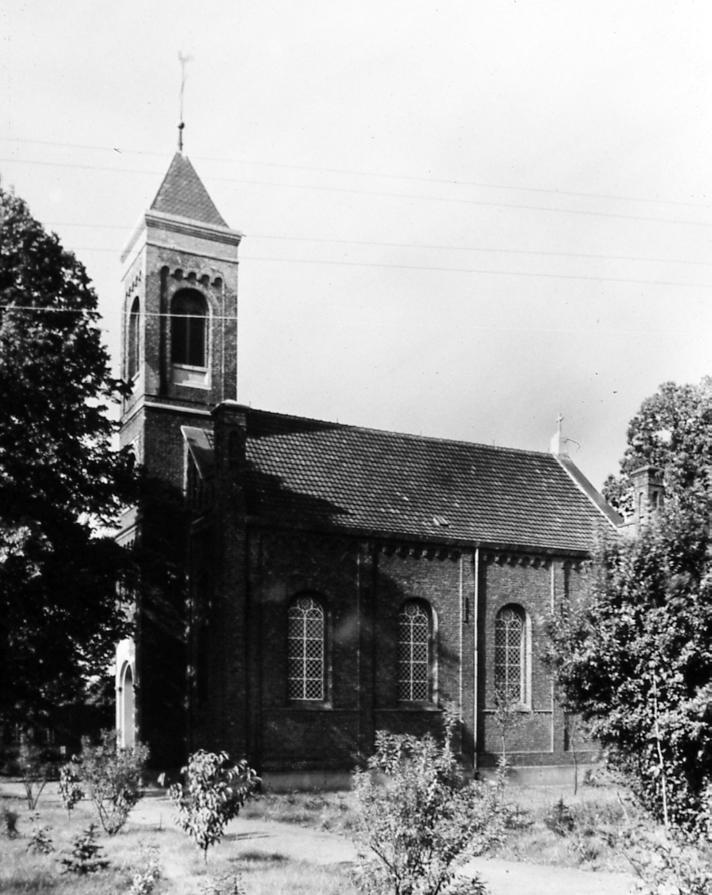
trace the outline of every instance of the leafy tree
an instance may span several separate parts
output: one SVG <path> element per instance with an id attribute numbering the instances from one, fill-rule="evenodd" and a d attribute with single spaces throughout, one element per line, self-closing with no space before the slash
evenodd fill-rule
<path id="1" fill-rule="evenodd" d="M 497 788 L 465 780 L 451 746 L 457 719 L 449 709 L 446 714 L 444 743 L 439 743 L 429 735 L 422 738 L 379 731 L 376 735 L 376 752 L 369 760 L 367 770 L 354 772 L 353 786 L 357 803 L 357 838 L 372 858 L 361 867 L 361 884 L 366 892 L 411 895 L 419 893 L 448 894 L 467 891 L 469 895 L 485 891 L 478 878 L 466 881 L 457 873 L 467 857 L 482 853 L 503 834 L 507 810 L 500 800 L 503 775 Z"/>
<path id="2" fill-rule="evenodd" d="M 127 388 L 110 374 L 109 359 L 98 328 L 97 299 L 83 265 L 32 217 L 24 201 L 0 187 L 0 527 L 0 717 L 26 725 L 47 723 L 54 707 L 80 699 L 87 676 L 104 672 L 116 640 L 125 635 L 129 623 L 117 603 L 117 579 L 128 573 L 127 555 L 108 537 L 97 536 L 97 527 L 113 523 L 123 503 L 134 498 L 135 477 L 129 454 L 113 449 L 114 425 L 106 413 Z"/>
<path id="3" fill-rule="evenodd" d="M 711 491 L 712 451 L 712 377 L 705 377 L 698 385 L 678 385 L 671 382 L 662 384 L 656 393 L 643 401 L 640 409 L 630 422 L 627 433 L 627 444 L 619 475 L 609 477 L 604 486 L 604 494 L 613 506 L 625 513 L 632 509 L 630 473 L 644 465 L 656 466 L 664 475 L 666 493 L 675 495 L 685 503 L 707 499 Z"/>
<path id="4" fill-rule="evenodd" d="M 82 738 L 82 753 L 73 757 L 63 779 L 76 780 L 81 787 L 77 797 L 82 798 L 84 794 L 93 802 L 103 829 L 110 835 L 115 835 L 125 824 L 132 809 L 143 796 L 142 777 L 149 754 L 148 747 L 140 743 L 132 747 L 118 748 L 115 731 L 104 730 L 98 745 L 92 745 L 88 738 Z"/>
<path id="5" fill-rule="evenodd" d="M 255 772 L 243 759 L 233 766 L 226 752 L 211 753 L 201 749 L 189 756 L 188 765 L 182 768 L 185 784 L 174 784 L 169 791 L 169 796 L 177 808 L 177 823 L 193 840 L 202 851 L 206 862 L 209 847 L 220 842 L 229 821 L 237 817 L 246 800 L 252 796 L 260 781 Z"/>
<path id="6" fill-rule="evenodd" d="M 704 825 L 712 779 L 712 567 L 704 503 L 672 497 L 662 514 L 634 538 L 626 537 L 602 546 L 594 559 L 586 595 L 576 604 L 562 605 L 551 624 L 547 660 L 554 671 L 567 709 L 580 713 L 595 738 L 608 749 L 613 764 L 625 771 L 644 804 L 661 820 L 687 828 Z"/>

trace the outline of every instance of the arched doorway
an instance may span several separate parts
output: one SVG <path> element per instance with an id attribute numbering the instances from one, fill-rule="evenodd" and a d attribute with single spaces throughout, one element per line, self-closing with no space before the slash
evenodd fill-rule
<path id="1" fill-rule="evenodd" d="M 127 662 L 124 667 L 121 677 L 120 708 L 119 745 L 125 748 L 129 748 L 135 746 L 135 700 L 133 676 L 131 665 Z"/>

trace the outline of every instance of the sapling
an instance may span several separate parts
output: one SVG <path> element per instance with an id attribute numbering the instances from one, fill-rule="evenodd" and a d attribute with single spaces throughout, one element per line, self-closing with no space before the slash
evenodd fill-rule
<path id="1" fill-rule="evenodd" d="M 188 764 L 180 771 L 184 777 L 184 784 L 174 784 L 169 790 L 169 796 L 177 807 L 177 825 L 190 836 L 203 853 L 206 862 L 209 847 L 220 842 L 228 822 L 237 817 L 246 800 L 252 796 L 259 782 L 256 772 L 243 759 L 234 765 L 226 752 L 211 753 L 201 749 L 189 756 Z"/>

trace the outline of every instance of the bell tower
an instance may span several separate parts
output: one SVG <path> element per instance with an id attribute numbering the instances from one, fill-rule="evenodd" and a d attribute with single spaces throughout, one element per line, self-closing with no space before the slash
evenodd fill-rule
<path id="1" fill-rule="evenodd" d="M 201 427 L 211 438 L 213 408 L 220 402 L 237 398 L 237 291 L 239 232 L 230 228 L 220 214 L 188 158 L 177 151 L 150 207 L 142 216 L 123 253 L 122 377 L 133 386 L 121 409 L 120 446 L 131 446 L 145 473 L 143 494 L 137 506 L 125 513 L 117 540 L 124 545 L 134 544 L 140 561 L 141 579 L 134 594 L 136 627 L 134 641 L 120 644 L 117 651 L 117 724 L 120 744 L 128 744 L 134 737 L 149 744 L 153 760 L 167 767 L 182 761 L 183 723 L 182 719 L 185 685 L 184 624 L 186 537 L 183 494 L 186 462 L 182 427 Z"/>
<path id="2" fill-rule="evenodd" d="M 123 278 L 122 376 L 133 385 L 132 395 L 123 403 L 121 445 L 133 444 L 138 460 L 151 472 L 155 471 L 179 484 L 182 477 L 182 455 L 178 458 L 159 433 L 166 427 L 156 421 L 195 425 L 207 425 L 210 410 L 220 401 L 237 398 L 237 287 L 238 253 L 241 234 L 227 226 L 187 157 L 177 151 L 148 211 L 143 215 L 122 256 Z M 176 449 L 182 450 L 179 437 Z"/>

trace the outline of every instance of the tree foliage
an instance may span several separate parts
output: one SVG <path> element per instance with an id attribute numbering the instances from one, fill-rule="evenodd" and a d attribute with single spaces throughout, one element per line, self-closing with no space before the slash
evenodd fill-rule
<path id="1" fill-rule="evenodd" d="M 608 749 L 612 761 L 627 774 L 644 803 L 659 818 L 690 829 L 704 819 L 712 782 L 712 570 L 705 511 L 673 498 L 662 514 L 634 538 L 626 538 L 604 545 L 595 557 L 585 596 L 575 605 L 562 605 L 550 626 L 550 644 L 547 659 L 554 671 L 566 708 L 581 713 L 595 738 Z"/>
<path id="2" fill-rule="evenodd" d="M 357 838 L 373 859 L 362 866 L 361 880 L 367 892 L 397 895 L 434 895 L 464 891 L 471 893 L 484 891 L 477 879 L 464 882 L 457 874 L 467 857 L 482 853 L 502 835 L 505 811 L 500 802 L 498 790 L 481 783 L 465 780 L 451 746 L 456 720 L 450 711 L 446 718 L 444 743 L 439 743 L 431 736 L 396 735 L 380 730 L 376 735 L 376 753 L 369 759 L 367 771 L 355 771 L 353 786 L 357 802 Z"/>
<path id="3" fill-rule="evenodd" d="M 97 300 L 83 265 L 31 216 L 25 203 L 9 191 L 0 190 L 0 539 L 0 717 L 23 723 L 45 723 L 53 708 L 79 696 L 86 675 L 103 672 L 115 641 L 126 632 L 126 618 L 117 608 L 116 582 L 127 569 L 126 555 L 110 538 L 96 536 L 97 525 L 112 523 L 123 504 L 134 496 L 134 473 L 129 455 L 113 450 L 114 425 L 106 413 L 126 389 L 112 374 L 98 325 Z"/>
<path id="4" fill-rule="evenodd" d="M 256 773 L 243 759 L 233 766 L 226 752 L 211 753 L 201 749 L 189 756 L 188 765 L 182 768 L 185 785 L 175 784 L 169 789 L 169 795 L 177 808 L 177 823 L 193 840 L 202 851 L 206 862 L 209 847 L 220 842 L 229 821 L 237 817 L 246 800 L 252 796 L 260 781 Z"/>
<path id="5" fill-rule="evenodd" d="M 75 755 L 59 779 L 74 783 L 72 808 L 85 794 L 92 801 L 102 826 L 107 834 L 114 835 L 124 826 L 132 809 L 143 796 L 142 779 L 149 753 L 148 747 L 140 742 L 131 747 L 118 747 L 115 731 L 104 730 L 99 743 L 94 746 L 86 737 L 82 739 L 82 749 L 79 755 Z M 63 798 L 67 811 L 71 810 L 63 792 Z"/>
<path id="6" fill-rule="evenodd" d="M 651 465 L 663 472 L 666 492 L 687 503 L 707 499 L 711 491 L 712 453 L 712 377 L 706 377 L 698 384 L 677 385 L 671 382 L 662 384 L 656 393 L 643 401 L 640 409 L 630 422 L 627 433 L 627 445 L 618 476 L 610 476 L 604 485 L 605 496 L 617 508 L 625 513 L 631 509 L 630 473 L 642 466 Z"/>

